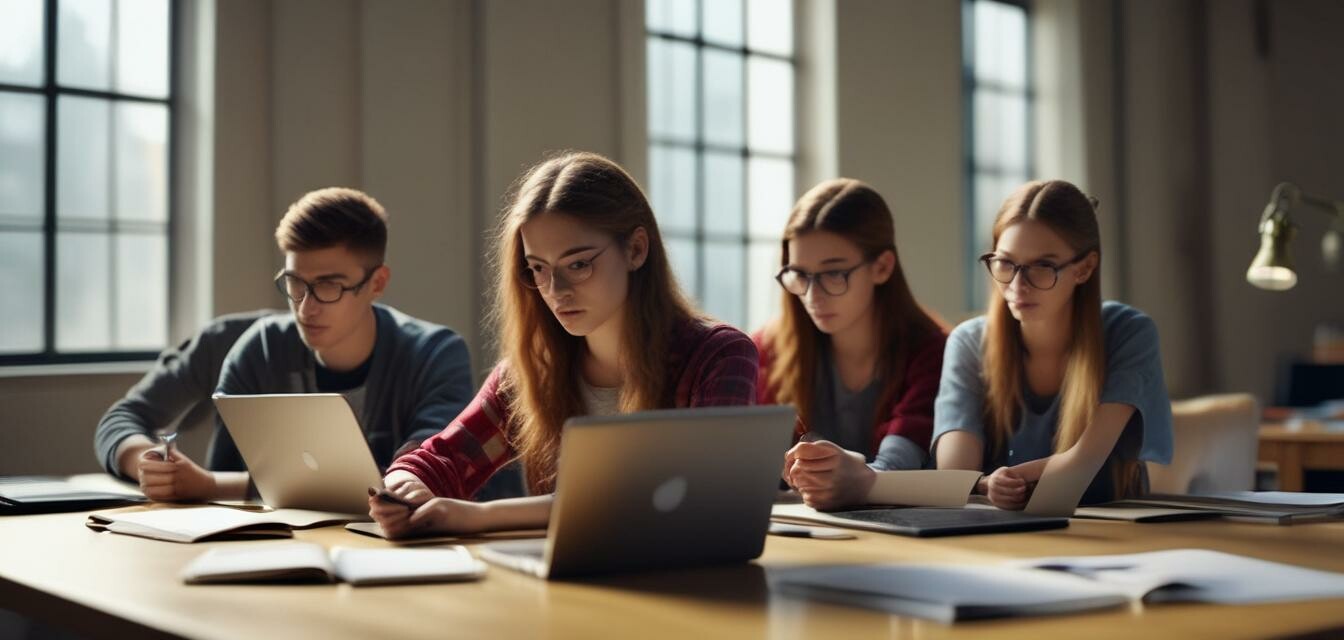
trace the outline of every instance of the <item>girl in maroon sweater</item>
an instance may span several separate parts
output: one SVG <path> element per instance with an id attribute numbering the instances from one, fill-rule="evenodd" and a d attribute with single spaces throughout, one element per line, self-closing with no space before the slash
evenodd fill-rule
<path id="1" fill-rule="evenodd" d="M 861 181 L 841 178 L 823 182 L 806 193 L 794 206 L 782 240 L 782 268 L 776 276 L 783 289 L 782 316 L 754 337 L 761 357 L 757 391 L 759 404 L 792 403 L 798 408 L 797 444 L 785 455 L 784 479 L 814 508 L 833 508 L 866 502 L 878 471 L 922 468 L 927 458 L 946 336 L 945 327 L 914 301 L 897 256 L 892 215 L 880 195 Z"/>
<path id="2" fill-rule="evenodd" d="M 390 538 L 420 533 L 467 533 L 499 529 L 544 528 L 548 522 L 563 422 L 573 416 L 610 414 L 660 408 L 753 404 L 758 358 L 752 341 L 736 329 L 709 321 L 689 304 L 673 277 L 653 213 L 637 184 L 621 167 L 604 157 L 589 153 L 566 153 L 539 164 L 522 177 L 500 227 L 493 271 L 498 279 L 493 315 L 503 356 L 475 398 L 449 426 L 391 464 L 384 483 L 390 491 L 412 505 L 412 509 L 370 498 L 370 513 Z M 520 459 L 531 497 L 476 503 L 468 500 L 492 474 L 513 459 Z"/>

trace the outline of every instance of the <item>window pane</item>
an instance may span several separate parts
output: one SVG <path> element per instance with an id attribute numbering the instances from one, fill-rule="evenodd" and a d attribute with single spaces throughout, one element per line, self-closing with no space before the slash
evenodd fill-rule
<path id="1" fill-rule="evenodd" d="M 791 161 L 773 158 L 754 157 L 749 160 L 748 175 L 748 185 L 749 235 L 764 239 L 775 239 L 781 237 L 793 203 L 794 168 Z"/>
<path id="2" fill-rule="evenodd" d="M 117 89 L 124 93 L 167 98 L 169 79 L 169 6 L 167 0 L 121 0 L 116 3 L 117 15 Z"/>
<path id="3" fill-rule="evenodd" d="M 744 197 L 745 175 L 745 161 L 741 155 L 717 152 L 707 152 L 704 157 L 706 198 L 705 209 L 705 228 L 707 232 L 712 233 L 739 235 L 743 233 L 745 224 Z"/>
<path id="4" fill-rule="evenodd" d="M 985 0 L 978 0 L 974 3 L 973 16 L 975 36 L 974 45 L 975 53 L 974 66 L 977 80 L 993 82 L 1016 88 L 1026 88 L 1026 74 L 1027 20 L 1025 10 L 1019 6 Z"/>
<path id="5" fill-rule="evenodd" d="M 743 146 L 745 137 L 743 122 L 744 117 L 743 92 L 744 57 L 739 54 L 705 48 L 702 52 L 705 91 L 703 108 L 704 118 L 704 139 L 706 143 L 727 146 Z"/>
<path id="6" fill-rule="evenodd" d="M 110 236 L 103 233 L 57 233 L 56 348 L 61 351 L 107 350 L 111 348 L 110 310 Z"/>
<path id="7" fill-rule="evenodd" d="M 697 299 L 696 283 L 698 272 L 698 263 L 694 241 L 689 238 L 664 238 L 664 243 L 666 247 L 671 265 L 678 281 L 687 295 Z"/>
<path id="8" fill-rule="evenodd" d="M 753 150 L 789 154 L 794 150 L 794 81 L 792 65 L 781 61 L 753 56 L 748 60 L 749 147 Z"/>
<path id="9" fill-rule="evenodd" d="M 975 90 L 974 95 L 974 159 L 977 166 L 1006 171 L 1026 172 L 1027 164 L 1027 99 L 1020 95 L 1006 95 L 995 91 Z"/>
<path id="10" fill-rule="evenodd" d="M 647 0 L 646 5 L 646 25 L 649 30 L 670 33 L 693 38 L 696 34 L 697 8 L 697 0 Z"/>
<path id="11" fill-rule="evenodd" d="M 703 306 L 707 312 L 725 322 L 738 327 L 743 326 L 745 299 L 745 246 L 740 242 L 725 243 L 715 242 L 707 242 L 705 248 L 707 265 L 714 265 L 706 274 L 706 289 L 703 299 Z"/>
<path id="12" fill-rule="evenodd" d="M 119 103 L 116 107 L 117 124 L 116 133 L 116 182 L 117 218 L 125 220 L 167 221 L 168 176 L 167 169 L 168 143 L 168 107 L 156 104 Z"/>
<path id="13" fill-rule="evenodd" d="M 696 219 L 697 175 L 695 153 L 690 149 L 655 145 L 650 148 L 650 188 L 654 212 L 661 231 L 692 233 L 695 229 Z"/>
<path id="14" fill-rule="evenodd" d="M 702 34 L 705 40 L 711 42 L 736 47 L 742 46 L 744 37 L 743 16 L 743 0 L 707 0 L 702 4 L 703 16 Z"/>
<path id="15" fill-rule="evenodd" d="M 791 55 L 793 51 L 793 11 L 792 0 L 748 0 L 747 11 L 748 30 L 747 45 L 749 49 L 781 55 Z"/>
<path id="16" fill-rule="evenodd" d="M 695 75 L 696 67 L 695 48 L 689 44 L 664 40 L 652 36 L 648 41 L 647 55 L 648 77 L 648 106 L 650 135 L 654 137 L 672 138 L 689 142 L 694 140 L 696 133 L 696 121 L 695 117 L 696 93 Z"/>
<path id="17" fill-rule="evenodd" d="M 774 279 L 781 266 L 780 241 L 754 241 L 750 244 L 748 252 L 747 286 L 748 308 L 747 325 L 742 328 L 752 332 L 761 328 L 772 318 L 780 314 L 779 307 L 783 291 Z"/>
<path id="18" fill-rule="evenodd" d="M 113 2 L 106 0 L 62 0 L 58 3 L 57 64 L 57 80 L 59 84 L 83 88 L 103 90 L 110 89 L 110 56 Z"/>
<path id="19" fill-rule="evenodd" d="M 43 280 L 43 235 L 38 232 L 0 232 L 0 291 L 4 291 L 5 301 L 0 307 L 0 326 L 5 327 L 0 333 L 0 353 L 40 352 L 43 347 L 43 311 L 45 302 Z"/>
<path id="20" fill-rule="evenodd" d="M 167 343 L 167 298 L 168 280 L 167 267 L 168 249 L 166 237 L 162 235 L 121 234 L 116 238 L 116 305 L 117 313 L 116 332 L 116 346 L 121 349 L 138 350 L 159 350 Z"/>
<path id="21" fill-rule="evenodd" d="M 44 158 L 45 112 L 45 100 L 42 96 L 0 92 L 0 217 L 16 217 L 41 220 L 43 216 L 45 162 Z"/>
<path id="22" fill-rule="evenodd" d="M 979 173 L 973 176 L 974 222 L 972 231 L 971 254 L 969 258 L 973 263 L 971 267 L 972 301 L 976 306 L 983 305 L 988 294 L 988 276 L 983 266 L 975 260 L 982 254 L 993 250 L 992 241 L 992 229 L 993 223 L 1004 201 L 1020 186 L 1028 179 L 1025 174 L 995 175 Z"/>
<path id="23" fill-rule="evenodd" d="M 0 82 L 32 86 L 40 85 L 43 81 L 43 21 L 44 13 L 42 0 L 0 0 Z"/>
<path id="24" fill-rule="evenodd" d="M 57 215 L 62 218 L 107 219 L 109 215 L 109 169 L 108 165 L 110 144 L 109 126 L 111 114 L 111 103 L 105 100 L 76 97 L 62 97 L 58 99 L 57 162 Z"/>

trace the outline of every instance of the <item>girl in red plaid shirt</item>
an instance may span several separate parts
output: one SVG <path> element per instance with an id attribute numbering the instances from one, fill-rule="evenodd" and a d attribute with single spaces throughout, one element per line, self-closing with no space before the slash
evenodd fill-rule
<path id="1" fill-rule="evenodd" d="M 469 406 L 444 430 L 394 461 L 384 481 L 390 492 L 415 506 L 411 509 L 370 498 L 370 513 L 388 537 L 546 527 L 549 517 L 562 425 L 569 417 L 655 409 L 752 404 L 756 398 L 757 351 L 749 337 L 729 326 L 712 322 L 691 305 L 675 281 L 652 210 L 638 185 L 620 166 L 600 155 L 572 151 L 540 163 L 522 176 L 499 228 L 493 272 L 497 275 L 493 321 L 503 356 Z M 492 474 L 514 459 L 519 459 L 531 496 L 478 503 L 468 500 Z"/>

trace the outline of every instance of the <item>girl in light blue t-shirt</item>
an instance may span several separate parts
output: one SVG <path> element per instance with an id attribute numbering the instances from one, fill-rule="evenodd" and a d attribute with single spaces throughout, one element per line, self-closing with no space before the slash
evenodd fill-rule
<path id="1" fill-rule="evenodd" d="M 975 489 L 1001 508 L 1022 509 L 1050 458 L 1058 465 L 1092 465 L 1105 460 L 1082 499 L 1084 503 L 1102 502 L 1147 491 L 1143 461 L 1169 462 L 1172 454 L 1171 412 L 1162 372 L 1156 326 L 1144 313 L 1123 304 L 1100 301 L 1100 240 L 1094 202 L 1069 182 L 1056 180 L 1024 184 L 1004 202 L 993 227 L 993 251 L 981 258 L 993 281 L 987 315 L 963 323 L 949 335 L 935 414 L 933 452 L 938 468 L 981 470 L 984 474 Z"/>

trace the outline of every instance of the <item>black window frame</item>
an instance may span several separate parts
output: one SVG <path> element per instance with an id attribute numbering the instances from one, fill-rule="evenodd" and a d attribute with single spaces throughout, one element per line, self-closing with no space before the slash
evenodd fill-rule
<path id="1" fill-rule="evenodd" d="M 43 348 L 37 352 L 0 354 L 0 366 L 95 363 L 154 360 L 162 350 L 121 350 L 62 352 L 56 349 L 57 301 L 57 236 L 60 229 L 57 219 L 57 171 L 58 121 L 57 105 L 60 97 L 81 97 L 105 100 L 112 104 L 127 102 L 164 105 L 167 110 L 168 142 L 166 165 L 166 221 L 162 223 L 136 222 L 128 224 L 110 217 L 106 231 L 114 238 L 124 227 L 161 229 L 167 241 L 168 286 L 166 293 L 167 326 L 171 326 L 172 267 L 175 253 L 173 240 L 177 217 L 175 209 L 177 140 L 176 129 L 180 0 L 168 0 L 168 61 L 167 96 L 160 98 L 118 92 L 63 86 L 57 83 L 59 0 L 43 0 L 43 70 L 41 86 L 28 86 L 0 82 L 0 92 L 44 96 L 44 189 L 43 216 L 40 229 L 43 240 Z M 0 219 L 0 231 L 36 231 L 37 227 L 21 224 L 8 224 Z M 117 299 L 115 280 L 112 276 L 109 299 L 113 305 Z M 116 321 L 114 312 L 109 318 L 115 335 Z M 5 301 L 20 304 L 24 301 Z"/>
<path id="2" fill-rule="evenodd" d="M 1009 173 L 1001 167 L 987 167 L 980 165 L 975 155 L 976 130 L 975 125 L 975 98 L 979 89 L 1020 96 L 1025 99 L 1024 146 L 1026 161 L 1023 168 L 1028 179 L 1036 173 L 1036 163 L 1034 110 L 1037 98 L 1033 65 L 1032 28 L 1032 10 L 1030 0 L 962 0 L 962 37 L 963 145 L 963 181 L 964 219 L 966 226 L 964 254 L 966 258 L 967 272 L 965 301 L 967 310 L 984 310 L 987 295 L 987 276 L 978 259 L 985 251 L 987 239 L 977 235 L 977 192 L 976 179 L 979 174 Z M 974 6 L 976 2 L 988 2 L 1021 7 L 1026 17 L 1024 44 L 1025 66 L 1024 88 L 1019 89 L 981 82 L 976 78 Z"/>
<path id="3" fill-rule="evenodd" d="M 744 328 L 751 320 L 751 249 L 767 242 L 778 243 L 778 234 L 771 236 L 753 235 L 750 226 L 750 168 L 753 157 L 788 161 L 792 168 L 796 185 L 799 155 L 796 138 L 791 153 L 753 149 L 750 144 L 749 62 L 752 57 L 768 59 L 789 64 L 796 88 L 799 67 L 796 48 L 790 55 L 750 48 L 747 43 L 750 15 L 749 0 L 742 0 L 742 46 L 732 46 L 704 39 L 704 3 L 714 0 L 695 0 L 696 36 L 690 36 L 651 28 L 645 23 L 645 47 L 650 38 L 691 45 L 695 52 L 694 141 L 689 141 L 649 134 L 645 151 L 651 153 L 657 147 L 690 151 L 694 154 L 696 182 L 694 231 L 660 228 L 661 235 L 668 240 L 690 241 L 694 247 L 696 268 L 694 282 L 683 282 L 688 294 L 704 307 L 704 296 L 708 280 L 707 245 L 740 243 L 742 251 L 742 294 L 738 309 Z M 705 139 L 704 95 L 706 87 L 703 60 L 706 49 L 740 56 L 743 64 L 742 85 L 742 116 L 743 140 L 741 146 L 707 143 Z M 742 198 L 740 203 L 741 233 L 706 232 L 706 212 L 709 199 L 706 187 L 706 152 L 740 156 L 743 166 Z M 797 15 L 789 25 L 796 38 Z M 795 90 L 795 105 L 793 128 L 797 132 L 796 94 Z M 796 186 L 789 184 L 790 196 L 796 195 Z M 772 280 L 768 286 L 777 286 Z"/>

